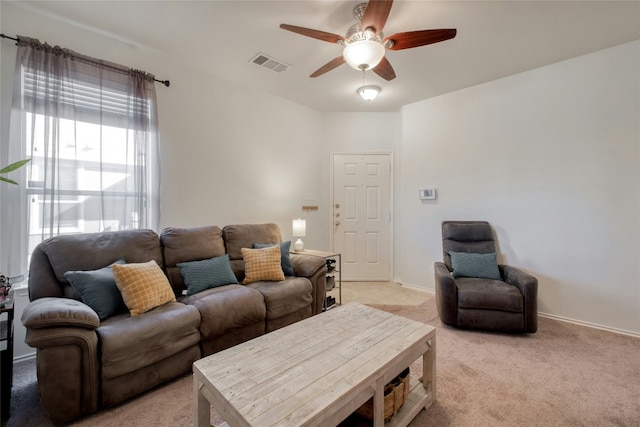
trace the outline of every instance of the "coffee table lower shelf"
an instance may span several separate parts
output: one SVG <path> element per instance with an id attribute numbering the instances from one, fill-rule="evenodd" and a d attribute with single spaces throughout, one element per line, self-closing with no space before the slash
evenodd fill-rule
<path id="1" fill-rule="evenodd" d="M 410 377 L 410 391 L 403 405 L 393 418 L 384 424 L 385 426 L 394 427 L 407 426 L 417 415 L 423 408 L 427 409 L 433 402 L 433 398 L 432 393 L 424 388 L 422 382 L 414 377 Z"/>

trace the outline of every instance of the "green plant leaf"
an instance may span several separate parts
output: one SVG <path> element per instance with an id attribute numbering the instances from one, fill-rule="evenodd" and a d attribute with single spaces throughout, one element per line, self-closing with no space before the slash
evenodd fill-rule
<path id="1" fill-rule="evenodd" d="M 18 169 L 23 166 L 31 160 L 32 159 L 26 159 L 11 164 L 1 169 L 0 168 L 0 173 L 7 173 L 15 170 Z"/>
<path id="2" fill-rule="evenodd" d="M 2 181 L 12 184 L 17 185 L 19 184 L 15 181 L 4 177 L 0 177 L 0 181 Z"/>

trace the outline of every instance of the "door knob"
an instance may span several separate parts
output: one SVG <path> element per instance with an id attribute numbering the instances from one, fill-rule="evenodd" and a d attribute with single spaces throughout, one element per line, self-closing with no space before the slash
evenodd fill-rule
<path id="1" fill-rule="evenodd" d="M 338 226 L 340 225 L 340 221 L 335 221 L 335 225 Z"/>
<path id="2" fill-rule="evenodd" d="M 338 213 L 337 211 L 335 214 L 336 217 L 339 217 L 340 215 L 339 211 Z"/>

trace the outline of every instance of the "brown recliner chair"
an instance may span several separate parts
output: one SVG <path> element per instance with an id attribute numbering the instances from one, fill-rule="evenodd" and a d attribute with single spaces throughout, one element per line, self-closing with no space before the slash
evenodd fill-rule
<path id="1" fill-rule="evenodd" d="M 443 252 L 444 262 L 434 263 L 436 293 L 438 313 L 443 323 L 454 327 L 509 332 L 521 332 L 534 333 L 537 329 L 537 293 L 538 283 L 536 278 L 520 270 L 510 266 L 496 264 L 495 245 L 492 229 L 488 222 L 480 221 L 443 221 L 442 226 Z"/>

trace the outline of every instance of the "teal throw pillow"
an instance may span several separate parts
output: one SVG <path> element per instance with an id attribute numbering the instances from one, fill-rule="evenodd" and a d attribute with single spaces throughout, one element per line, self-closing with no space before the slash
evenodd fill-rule
<path id="1" fill-rule="evenodd" d="M 90 307 L 97 313 L 100 320 L 102 321 L 116 314 L 129 312 L 113 277 L 112 264 L 97 270 L 87 271 L 68 271 L 64 273 L 64 277 L 70 282 L 71 286 L 77 290 L 81 296 L 83 302 Z M 118 260 L 113 264 L 125 264 L 125 260 Z"/>
<path id="2" fill-rule="evenodd" d="M 232 270 L 228 254 L 204 260 L 187 262 L 177 263 L 187 288 L 187 295 L 192 295 L 210 288 L 231 284 L 238 284 L 237 278 Z"/>
<path id="3" fill-rule="evenodd" d="M 484 278 L 496 280 L 501 280 L 499 269 L 497 263 L 497 257 L 495 252 L 481 254 L 477 253 L 449 252 L 451 259 L 454 278 L 461 277 Z"/>
<path id="4" fill-rule="evenodd" d="M 280 242 L 281 261 L 281 265 L 283 272 L 285 276 L 295 276 L 290 257 L 290 251 L 291 241 L 286 241 L 281 243 Z M 260 249 L 277 245 L 278 244 L 260 244 L 254 243 L 253 246 L 254 249 Z"/>

